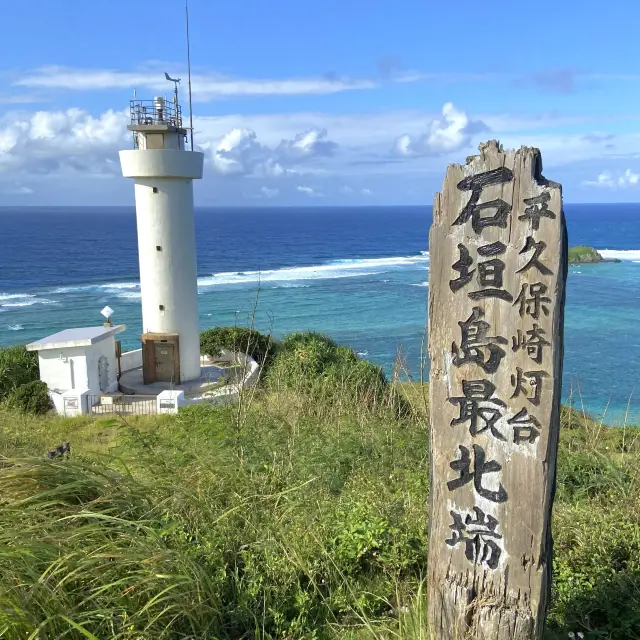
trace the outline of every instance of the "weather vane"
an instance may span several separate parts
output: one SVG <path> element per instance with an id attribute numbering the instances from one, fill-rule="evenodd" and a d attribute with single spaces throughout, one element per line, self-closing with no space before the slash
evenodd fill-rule
<path id="1" fill-rule="evenodd" d="M 178 85 L 180 82 L 180 78 L 174 78 L 170 77 L 166 71 L 165 74 L 165 78 L 169 81 L 174 82 L 174 104 L 176 121 L 178 118 Z M 178 121 L 175 123 L 179 125 Z"/>

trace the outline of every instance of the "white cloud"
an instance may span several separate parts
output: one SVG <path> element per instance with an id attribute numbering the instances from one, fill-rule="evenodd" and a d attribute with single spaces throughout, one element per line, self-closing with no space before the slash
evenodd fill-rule
<path id="1" fill-rule="evenodd" d="M 280 194 L 280 188 L 274 188 L 263 186 L 256 192 L 248 191 L 243 191 L 243 196 L 248 199 L 257 200 L 269 200 L 278 197 Z"/>
<path id="2" fill-rule="evenodd" d="M 264 173 L 265 177 L 272 177 L 277 178 L 285 175 L 291 171 L 284 168 L 280 163 L 276 161 L 272 158 L 268 158 L 262 165 L 261 168 Z"/>
<path id="3" fill-rule="evenodd" d="M 373 89 L 378 86 L 379 82 L 369 79 L 361 79 L 322 77 L 283 79 L 252 79 L 232 78 L 211 72 L 210 74 L 192 74 L 192 90 L 194 99 L 202 101 L 234 96 L 285 95 L 308 95 L 331 94 L 345 91 Z M 61 89 L 83 91 L 132 88 L 145 89 L 153 93 L 169 91 L 173 86 L 164 78 L 164 69 L 155 66 L 139 71 L 131 72 L 103 69 L 81 69 L 57 66 L 47 66 L 29 72 L 14 82 L 14 86 L 41 89 Z M 177 76 L 186 78 L 185 70 Z M 177 72 L 173 71 L 171 75 L 175 76 Z"/>
<path id="4" fill-rule="evenodd" d="M 584 186 L 593 187 L 606 188 L 614 190 L 638 186 L 640 183 L 640 174 L 637 174 L 631 171 L 631 169 L 627 169 L 616 177 L 610 171 L 604 171 L 597 176 L 596 180 L 586 181 L 581 182 Z"/>
<path id="5" fill-rule="evenodd" d="M 398 155 L 408 157 L 415 156 L 438 155 L 458 151 L 470 145 L 473 136 L 478 133 L 488 131 L 488 127 L 481 121 L 472 121 L 464 111 L 459 110 L 451 103 L 446 103 L 442 109 L 443 120 L 435 119 L 430 122 L 425 133 L 418 136 L 405 134 L 397 138 L 395 145 L 395 150 Z"/>
<path id="6" fill-rule="evenodd" d="M 352 78 L 331 73 L 320 76 L 296 78 L 237 78 L 211 71 L 192 73 L 194 98 L 204 100 L 233 96 L 328 94 L 346 91 L 374 89 L 385 83 L 395 83 L 404 84 L 424 81 L 446 83 L 494 82 L 502 84 L 524 79 L 519 75 L 506 73 L 473 73 L 427 72 L 399 68 L 397 61 L 390 65 L 382 64 L 376 77 Z M 172 75 L 186 79 L 187 71 L 182 65 L 169 62 L 149 61 L 133 70 L 125 71 L 116 69 L 67 67 L 58 65 L 51 65 L 29 70 L 14 81 L 13 86 L 41 89 L 60 89 L 80 91 L 102 91 L 111 89 L 144 88 L 154 92 L 165 92 L 168 86 L 163 73 L 168 70 Z M 553 89 L 578 77 L 600 80 L 604 79 L 637 80 L 640 76 L 631 74 L 582 74 L 564 70 L 554 70 L 539 74 L 534 74 L 528 78 Z"/>
<path id="7" fill-rule="evenodd" d="M 234 96 L 285 95 L 308 95 L 331 94 L 345 91 L 374 89 L 386 83 L 404 84 L 425 81 L 443 83 L 460 83 L 498 81 L 503 82 L 514 78 L 509 74 L 432 72 L 402 69 L 395 63 L 380 70 L 376 77 L 352 78 L 331 73 L 320 76 L 296 78 L 237 78 L 211 71 L 191 73 L 194 99 L 204 100 Z M 59 89 L 79 91 L 102 91 L 112 89 L 143 88 L 153 92 L 165 92 L 168 85 L 163 73 L 168 70 L 172 76 L 187 79 L 187 70 L 180 65 L 169 62 L 150 61 L 130 71 L 111 69 L 67 67 L 58 65 L 51 65 L 29 70 L 14 81 L 13 86 L 41 89 Z"/>
<path id="8" fill-rule="evenodd" d="M 323 197 L 323 194 L 319 191 L 309 186 L 297 186 L 296 191 L 303 194 L 313 198 L 319 197 Z"/>
<path id="9" fill-rule="evenodd" d="M 598 187 L 615 188 L 616 184 L 611 173 L 607 171 L 604 171 L 597 176 L 596 180 L 590 181 L 583 181 L 582 185 L 587 186 Z"/>
<path id="10" fill-rule="evenodd" d="M 293 140 L 283 140 L 276 149 L 276 155 L 282 158 L 298 160 L 320 156 L 330 157 L 337 148 L 337 144 L 329 140 L 326 129 L 314 129 L 312 128 L 304 132 L 297 134 Z"/>
<path id="11" fill-rule="evenodd" d="M 9 186 L 1 190 L 2 195 L 13 196 L 17 196 L 30 195 L 34 193 L 34 190 L 31 188 L 17 183 L 11 186 Z"/>
<path id="12" fill-rule="evenodd" d="M 339 192 L 342 194 L 352 196 L 356 194 L 365 197 L 369 197 L 373 195 L 373 191 L 368 188 L 362 188 L 357 190 L 348 185 L 344 185 L 340 187 Z"/>
<path id="13" fill-rule="evenodd" d="M 227 175 L 236 174 L 244 175 L 253 173 L 255 166 L 260 160 L 264 159 L 265 153 L 262 146 L 257 140 L 257 136 L 254 131 L 236 128 L 227 133 L 218 144 L 213 154 L 213 161 L 214 167 L 219 173 Z"/>
<path id="14" fill-rule="evenodd" d="M 124 112 L 108 111 L 95 118 L 81 109 L 72 108 L 64 111 L 40 111 L 30 114 L 14 114 L 0 118 L 0 173 L 23 170 L 29 173 L 50 173 L 61 170 L 69 170 L 87 173 L 116 173 L 119 168 L 116 150 L 126 147 L 128 137 L 126 116 Z"/>
<path id="15" fill-rule="evenodd" d="M 23 172 L 30 174 L 54 174 L 69 171 L 96 174 L 117 175 L 120 170 L 117 151 L 131 146 L 130 134 L 127 130 L 128 112 L 109 110 L 96 117 L 78 108 L 57 111 L 13 112 L 0 117 L 0 173 Z M 224 118 L 220 120 L 195 120 L 197 146 L 208 152 L 215 172 L 228 176 L 240 176 L 257 175 L 266 178 L 277 178 L 301 173 L 294 166 L 303 163 L 307 165 L 304 173 L 322 174 L 326 170 L 312 166 L 315 159 L 330 159 L 339 145 L 328 138 L 327 128 L 307 126 L 301 130 L 288 132 L 285 137 L 266 145 L 262 143 L 254 129 L 240 126 L 218 133 L 219 125 L 226 126 L 233 118 Z M 270 132 L 268 126 L 263 128 L 268 137 Z"/>
<path id="16" fill-rule="evenodd" d="M 280 141 L 278 145 L 272 148 L 259 142 L 256 131 L 236 128 L 225 134 L 215 147 L 213 154 L 213 166 L 217 172 L 227 175 L 257 175 L 270 178 L 276 178 L 299 173 L 293 166 L 299 163 L 313 160 L 314 158 L 331 157 L 339 145 L 328 139 L 326 130 L 311 129 L 295 135 L 292 139 Z M 209 148 L 214 145 L 205 142 L 205 146 Z M 315 172 L 312 168 L 306 172 Z"/>
<path id="17" fill-rule="evenodd" d="M 350 114 L 309 112 L 245 115 L 199 116 L 194 119 L 196 145 L 206 152 L 206 175 L 213 171 L 223 178 L 215 187 L 224 197 L 242 199 L 244 191 L 268 198 L 259 188 L 279 189 L 279 200 L 295 194 L 354 202 L 373 201 L 367 185 L 375 186 L 375 201 L 389 201 L 397 193 L 406 194 L 418 181 L 427 186 L 415 192 L 430 200 L 431 184 L 440 183 L 449 162 L 464 161 L 464 145 L 476 147 L 481 137 L 471 131 L 480 129 L 488 117 L 476 118 L 445 104 L 444 116 L 419 110 Z M 0 116 L 0 191 L 26 183 L 36 190 L 36 198 L 45 198 L 37 182 L 48 174 L 58 194 L 68 192 L 70 201 L 79 186 L 64 176 L 109 177 L 121 175 L 117 150 L 131 148 L 127 111 L 111 111 L 95 114 L 74 108 L 65 110 L 13 111 Z M 599 167 L 624 158 L 622 167 L 630 166 L 640 144 L 640 133 L 610 135 L 603 130 L 593 133 L 558 134 L 554 131 L 534 131 L 535 127 L 555 129 L 553 118 L 528 116 L 521 121 L 523 130 L 517 131 L 518 117 L 494 115 L 491 132 L 509 149 L 525 144 L 541 148 L 548 177 L 559 180 L 558 167 L 574 164 L 576 173 L 589 169 L 595 177 Z M 621 189 L 640 186 L 640 176 L 631 170 L 592 180 L 587 185 Z M 207 177 L 196 187 L 199 199 L 211 192 Z M 296 185 L 306 186 L 314 192 L 298 191 Z M 394 140 L 403 142 L 398 149 L 391 151 Z M 89 193 L 91 181 L 83 180 L 84 189 Z M 122 194 L 129 193 L 129 187 L 122 186 Z M 575 187 L 582 177 L 573 177 Z M 240 180 L 251 176 L 253 182 Z"/>
<path id="18" fill-rule="evenodd" d="M 352 114 L 333 114 L 318 112 L 295 112 L 283 114 L 232 114 L 217 116 L 199 116 L 195 119 L 196 141 L 221 139 L 228 131 L 236 127 L 250 129 L 257 132 L 262 143 L 274 148 L 284 139 L 292 139 L 301 131 L 326 129 L 331 139 L 339 144 L 342 152 L 349 151 L 349 156 L 372 160 L 389 159 L 392 143 L 407 134 L 411 141 L 418 139 L 437 122 L 443 122 L 441 113 L 419 110 L 397 110 L 393 111 Z M 592 117 L 571 117 L 550 113 L 540 115 L 484 114 L 468 117 L 471 123 L 471 131 L 487 126 L 492 131 L 490 135 L 473 134 L 469 144 L 475 149 L 481 138 L 496 137 L 509 149 L 524 144 L 542 149 L 545 167 L 552 163 L 572 162 L 611 154 L 610 145 L 614 143 L 617 154 L 636 152 L 640 145 L 640 134 L 617 135 L 614 140 L 607 136 L 599 135 L 545 133 L 545 129 L 560 129 L 578 125 L 587 131 Z M 433 158 L 436 165 L 441 167 L 443 160 L 437 156 L 400 156 L 394 151 L 396 166 L 404 170 L 401 160 L 410 158 L 427 160 Z M 605 116 L 602 121 L 609 122 Z"/>
<path id="19" fill-rule="evenodd" d="M 623 175 L 619 176 L 618 181 L 619 186 L 625 187 L 626 186 L 637 186 L 640 180 L 640 175 L 633 173 L 630 169 L 626 169 Z"/>
<path id="20" fill-rule="evenodd" d="M 273 198 L 278 196 L 279 194 L 279 189 L 277 188 L 271 188 L 264 186 L 262 186 L 260 190 L 260 194 L 266 198 Z"/>

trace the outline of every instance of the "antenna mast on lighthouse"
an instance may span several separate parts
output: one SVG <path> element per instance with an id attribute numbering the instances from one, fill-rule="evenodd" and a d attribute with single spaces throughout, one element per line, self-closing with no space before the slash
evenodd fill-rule
<path id="1" fill-rule="evenodd" d="M 186 33 L 187 51 L 188 73 L 188 94 L 190 118 L 190 133 L 191 151 L 194 151 L 193 134 L 193 118 L 192 103 L 191 80 L 190 50 L 189 29 L 188 4 L 188 0 L 185 0 Z"/>

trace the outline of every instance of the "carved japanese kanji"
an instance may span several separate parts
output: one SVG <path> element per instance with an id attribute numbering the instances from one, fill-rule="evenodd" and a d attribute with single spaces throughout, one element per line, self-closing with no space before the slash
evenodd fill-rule
<path id="1" fill-rule="evenodd" d="M 542 177 L 540 151 L 528 148 L 505 152 L 495 140 L 480 146 L 480 155 L 468 158 L 466 165 L 449 165 L 442 191 L 435 197 L 433 225 L 430 234 L 429 312 L 430 396 L 430 518 L 428 580 L 429 637 L 445 640 L 541 640 L 551 580 L 551 539 L 550 518 L 554 489 L 562 370 L 564 301 L 567 261 L 566 233 L 560 186 Z"/>

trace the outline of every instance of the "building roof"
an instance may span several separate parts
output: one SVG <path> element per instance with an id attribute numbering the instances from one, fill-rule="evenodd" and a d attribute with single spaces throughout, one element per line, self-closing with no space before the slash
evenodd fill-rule
<path id="1" fill-rule="evenodd" d="M 90 346 L 107 338 L 126 330 L 126 325 L 115 325 L 110 327 L 98 326 L 67 329 L 51 335 L 31 344 L 26 345 L 27 351 L 35 351 L 75 347 Z"/>

